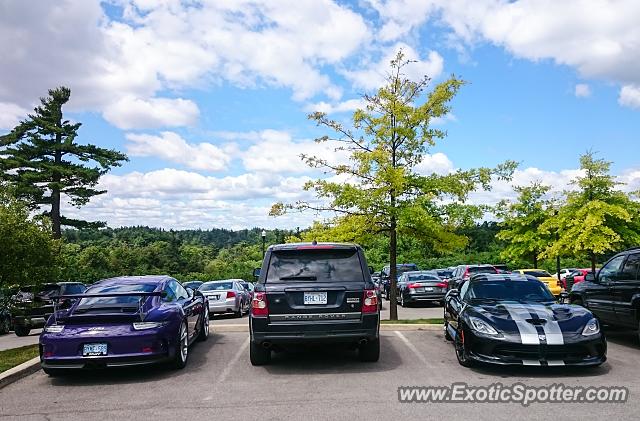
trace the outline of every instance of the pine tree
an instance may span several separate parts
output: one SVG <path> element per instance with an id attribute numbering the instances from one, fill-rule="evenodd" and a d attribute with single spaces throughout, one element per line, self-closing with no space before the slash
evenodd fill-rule
<path id="1" fill-rule="evenodd" d="M 10 183 L 17 196 L 29 203 L 32 209 L 43 210 L 51 219 L 54 238 L 61 238 L 61 226 L 71 226 L 79 228 L 105 225 L 99 222 L 90 222 L 68 218 L 61 214 L 61 198 L 66 197 L 72 205 L 79 207 L 88 203 L 91 198 L 106 192 L 95 188 L 100 177 L 114 167 L 127 160 L 126 155 L 115 150 L 103 149 L 91 144 L 84 145 L 78 144 L 76 140 L 81 123 L 74 123 L 64 118 L 62 108 L 69 100 L 71 93 L 70 88 L 61 87 L 48 91 L 49 96 L 41 99 L 41 105 L 35 108 L 31 114 L 8 134 L 0 137 L 0 178 Z"/>

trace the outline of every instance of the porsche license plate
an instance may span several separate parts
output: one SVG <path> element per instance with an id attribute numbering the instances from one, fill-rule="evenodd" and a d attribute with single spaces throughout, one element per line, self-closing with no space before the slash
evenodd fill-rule
<path id="1" fill-rule="evenodd" d="M 96 343 L 92 344 L 83 344 L 83 356 L 103 356 L 107 355 L 107 343 Z"/>
<path id="2" fill-rule="evenodd" d="M 304 292 L 304 304 L 307 305 L 316 305 L 327 304 L 327 292 Z"/>

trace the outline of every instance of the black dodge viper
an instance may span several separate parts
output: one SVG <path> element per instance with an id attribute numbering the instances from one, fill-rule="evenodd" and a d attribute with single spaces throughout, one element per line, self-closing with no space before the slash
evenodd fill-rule
<path id="1" fill-rule="evenodd" d="M 478 362 L 505 365 L 560 366 L 568 365 L 585 366 L 597 366 L 606 361 L 606 340 L 597 320 L 590 311 L 580 306 L 557 303 L 545 284 L 535 278 L 517 274 L 479 274 L 473 276 L 457 290 L 451 290 L 445 298 L 444 315 L 445 337 L 454 343 L 458 363 L 468 368 Z"/>

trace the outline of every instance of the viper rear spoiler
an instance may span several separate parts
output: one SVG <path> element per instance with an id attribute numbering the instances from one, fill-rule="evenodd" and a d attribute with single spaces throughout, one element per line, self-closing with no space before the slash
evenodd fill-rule
<path id="1" fill-rule="evenodd" d="M 65 299 L 99 298 L 128 297 L 140 297 L 138 301 L 138 312 L 141 322 L 144 318 L 144 315 L 142 311 L 142 304 L 146 298 L 156 296 L 166 296 L 166 291 L 141 292 L 122 292 L 100 293 L 92 293 L 74 294 L 51 296 L 54 306 L 54 322 L 57 323 L 57 306 L 60 300 Z"/>

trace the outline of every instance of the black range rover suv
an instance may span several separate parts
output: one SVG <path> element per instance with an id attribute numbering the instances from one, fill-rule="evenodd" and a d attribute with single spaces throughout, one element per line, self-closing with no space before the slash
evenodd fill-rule
<path id="1" fill-rule="evenodd" d="M 377 295 L 363 251 L 359 246 L 353 244 L 315 243 L 273 245 L 267 250 L 261 269 L 255 273 L 258 277 L 252 301 L 250 319 L 250 360 L 253 365 L 262 365 L 270 362 L 272 350 L 290 345 L 339 342 L 350 344 L 357 347 L 361 361 L 374 362 L 378 360 L 380 351 L 379 332 L 380 318 Z"/>

